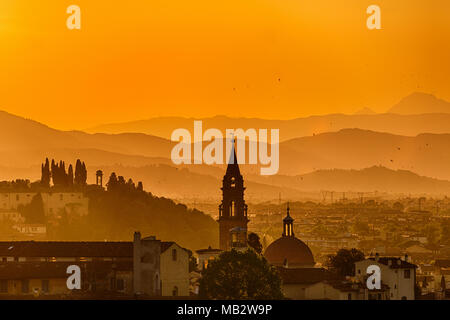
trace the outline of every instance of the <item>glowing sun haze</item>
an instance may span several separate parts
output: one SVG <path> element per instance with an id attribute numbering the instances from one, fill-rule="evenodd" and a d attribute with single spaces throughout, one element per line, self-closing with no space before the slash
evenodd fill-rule
<path id="1" fill-rule="evenodd" d="M 0 4 L 0 109 L 40 121 L 60 129 L 83 128 L 106 122 L 116 122 L 171 115 L 194 117 L 224 115 L 283 119 L 326 113 L 352 113 L 365 106 L 382 113 L 412 91 L 430 92 L 450 101 L 450 18 L 450 0 L 370 0 L 229 0 L 225 1 L 187 0 L 118 1 L 92 0 L 51 1 L 3 0 Z M 66 7 L 75 3 L 81 7 L 81 30 L 67 30 L 66 25 Z M 366 8 L 372 4 L 380 5 L 382 30 L 368 30 L 366 26 Z"/>

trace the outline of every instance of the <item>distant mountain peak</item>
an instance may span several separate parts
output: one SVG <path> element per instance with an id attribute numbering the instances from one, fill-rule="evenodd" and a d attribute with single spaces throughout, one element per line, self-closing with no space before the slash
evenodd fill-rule
<path id="1" fill-rule="evenodd" d="M 365 107 L 361 109 L 354 113 L 356 115 L 372 115 L 377 113 L 371 109 L 367 107 Z"/>
<path id="2" fill-rule="evenodd" d="M 405 97 L 397 104 L 387 111 L 388 113 L 403 114 L 403 115 L 416 114 L 439 113 L 450 113 L 450 102 L 438 98 L 432 94 L 421 92 L 413 92 L 413 93 Z"/>

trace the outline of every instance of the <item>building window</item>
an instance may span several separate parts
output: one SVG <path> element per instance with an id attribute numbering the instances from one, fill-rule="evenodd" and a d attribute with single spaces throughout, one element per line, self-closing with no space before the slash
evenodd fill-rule
<path id="1" fill-rule="evenodd" d="M 352 300 L 352 294 L 350 293 L 348 293 L 348 300 Z"/>
<path id="2" fill-rule="evenodd" d="M 112 278 L 110 278 L 110 290 L 112 290 L 112 291 L 116 289 L 116 279 Z"/>
<path id="3" fill-rule="evenodd" d="M 29 280 L 22 280 L 21 285 L 21 292 L 24 293 L 28 293 L 29 291 Z"/>
<path id="4" fill-rule="evenodd" d="M 179 287 L 175 286 L 172 291 L 172 296 L 178 296 L 178 288 Z"/>
<path id="5" fill-rule="evenodd" d="M 19 195 L 16 195 L 16 201 L 19 201 L 20 198 Z"/>
<path id="6" fill-rule="evenodd" d="M 174 249 L 172 251 L 172 260 L 175 261 L 177 260 L 177 251 L 178 250 Z"/>
<path id="7" fill-rule="evenodd" d="M 361 270 L 359 268 L 358 270 L 358 274 L 361 274 Z"/>
<path id="8" fill-rule="evenodd" d="M 410 270 L 408 269 L 406 270 L 404 270 L 404 278 L 406 279 L 410 279 Z"/>
<path id="9" fill-rule="evenodd" d="M 125 286 L 124 285 L 124 279 L 117 279 L 116 284 L 116 289 L 119 291 L 123 291 Z"/>
<path id="10" fill-rule="evenodd" d="M 60 199 L 62 202 L 63 198 L 63 194 L 60 194 Z"/>
<path id="11" fill-rule="evenodd" d="M 159 292 L 160 284 L 159 276 L 157 273 L 155 276 L 155 293 L 158 293 Z"/>
<path id="12" fill-rule="evenodd" d="M 42 280 L 42 292 L 47 293 L 49 292 L 49 280 Z"/>
<path id="13" fill-rule="evenodd" d="M 8 281 L 6 280 L 0 280 L 0 293 L 7 293 L 8 291 Z"/>
<path id="14" fill-rule="evenodd" d="M 7 258 L 6 257 L 2 257 L 2 262 L 7 262 Z"/>

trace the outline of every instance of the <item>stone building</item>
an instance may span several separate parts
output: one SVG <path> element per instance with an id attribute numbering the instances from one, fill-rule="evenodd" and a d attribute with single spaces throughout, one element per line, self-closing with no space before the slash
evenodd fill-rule
<path id="1" fill-rule="evenodd" d="M 156 237 L 152 236 L 141 239 L 141 233 L 136 231 L 134 235 L 133 248 L 133 288 L 135 294 L 142 294 L 152 296 L 158 296 L 161 292 L 160 262 L 161 248 L 161 241 L 156 239 Z"/>
<path id="2" fill-rule="evenodd" d="M 33 241 L 16 241 L 0 242 L 0 296 L 54 296 L 58 298 L 68 295 L 75 295 L 79 297 L 93 297 L 132 298 L 139 294 L 142 298 L 150 298 L 164 296 L 189 296 L 189 252 L 174 242 L 166 242 L 158 240 L 154 237 L 141 238 L 140 232 L 134 234 L 134 241 L 112 242 L 91 241 L 87 242 Z M 67 277 L 66 268 L 71 265 L 79 266 L 81 271 L 81 290 L 69 290 L 66 285 Z"/>
<path id="3" fill-rule="evenodd" d="M 47 217 L 54 217 L 60 215 L 64 209 L 68 215 L 76 215 L 83 216 L 88 214 L 88 209 L 89 199 L 80 192 L 56 192 L 52 193 L 41 193 L 44 206 L 44 212 Z M 16 211 L 19 206 L 28 205 L 37 193 L 29 192 L 22 192 L 14 193 L 0 192 L 0 210 L 11 210 Z"/>
<path id="4" fill-rule="evenodd" d="M 389 300 L 415 300 L 416 270 L 417 266 L 409 262 L 407 255 L 403 260 L 398 257 L 379 257 L 378 255 L 355 263 L 355 276 L 358 281 L 364 284 L 366 283 L 367 273 L 366 271 L 368 266 L 372 265 L 376 265 L 380 268 L 381 274 L 381 283 L 387 285 L 389 289 Z"/>

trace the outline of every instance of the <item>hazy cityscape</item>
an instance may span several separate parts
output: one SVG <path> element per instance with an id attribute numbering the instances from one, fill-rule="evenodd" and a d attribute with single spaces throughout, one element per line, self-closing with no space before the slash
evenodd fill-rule
<path id="1" fill-rule="evenodd" d="M 398 0 L 376 4 L 365 1 L 310 0 L 300 1 L 130 1 L 113 4 L 104 0 L 71 3 L 14 1 L 0 3 L 0 142 L 0 300 L 102 300 L 133 301 L 146 300 L 144 307 L 171 303 L 172 315 L 187 316 L 274 315 L 283 303 L 309 306 L 321 310 L 311 301 L 377 301 L 416 300 L 450 301 L 450 104 L 448 31 L 450 3 L 444 0 L 429 2 Z"/>

